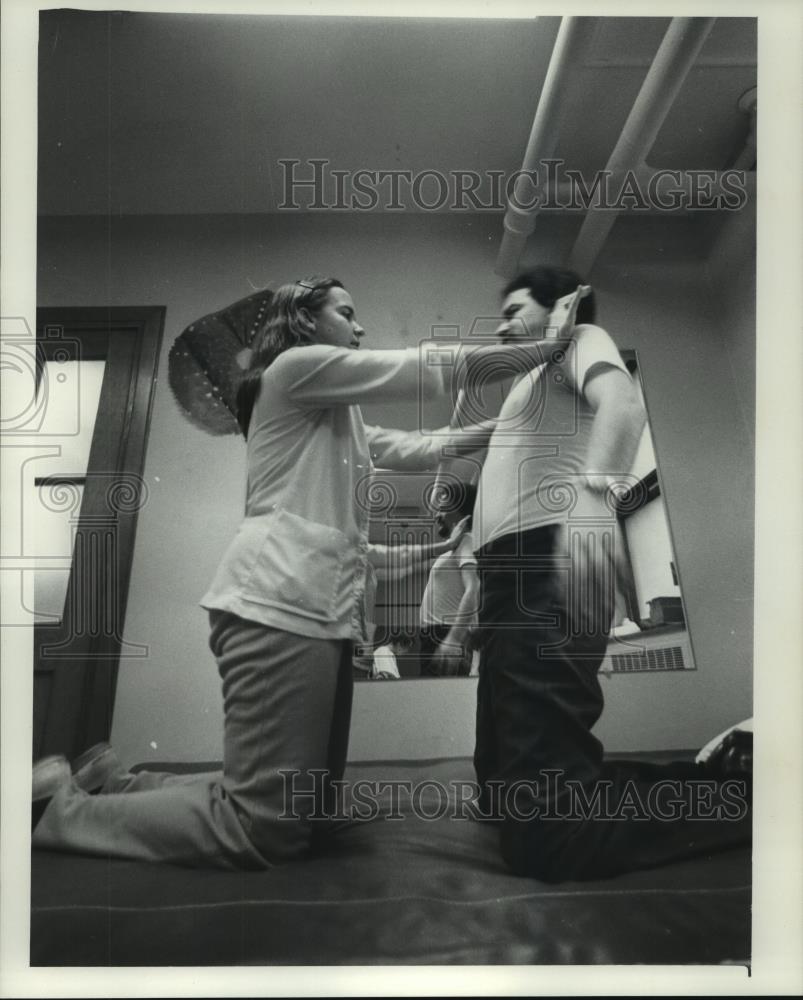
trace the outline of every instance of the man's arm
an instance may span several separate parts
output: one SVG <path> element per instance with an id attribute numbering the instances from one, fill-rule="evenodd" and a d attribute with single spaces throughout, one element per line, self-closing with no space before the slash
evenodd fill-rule
<path id="1" fill-rule="evenodd" d="M 591 511 L 599 511 L 599 498 L 618 481 L 628 486 L 626 478 L 632 466 L 646 419 L 644 408 L 632 379 L 626 372 L 612 365 L 603 365 L 590 372 L 582 390 L 586 399 L 595 412 L 583 468 L 584 480 L 579 492 L 577 510 L 582 512 L 585 498 Z M 604 523 L 583 523 L 579 521 L 563 525 L 557 539 L 558 550 L 571 558 L 570 577 L 564 578 L 568 587 L 567 606 L 576 625 L 590 634 L 609 628 L 610 622 L 602 619 L 613 611 L 616 582 L 621 570 L 621 555 L 615 548 L 615 534 L 612 530 L 613 508 Z"/>
<path id="2" fill-rule="evenodd" d="M 474 565 L 466 565 L 460 568 L 464 590 L 455 616 L 457 620 L 450 628 L 449 632 L 434 652 L 432 659 L 432 667 L 434 672 L 442 676 L 455 676 L 459 671 L 470 630 L 475 618 L 479 599 L 479 578 Z"/>
<path id="3" fill-rule="evenodd" d="M 621 369 L 605 366 L 590 374 L 583 389 L 585 397 L 595 413 L 584 466 L 587 487 L 602 493 L 611 482 L 626 475 L 632 467 L 646 420 L 646 413 L 632 378 Z"/>

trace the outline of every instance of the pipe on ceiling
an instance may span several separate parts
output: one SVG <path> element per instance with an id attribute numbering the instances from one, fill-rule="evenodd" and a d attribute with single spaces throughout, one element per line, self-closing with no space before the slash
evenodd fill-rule
<path id="1" fill-rule="evenodd" d="M 674 18 L 670 24 L 653 61 L 605 169 L 614 177 L 622 177 L 630 170 L 639 170 L 655 141 L 658 133 L 705 41 L 715 22 L 716 18 Z M 614 209 L 592 209 L 586 215 L 570 256 L 570 267 L 587 277 L 618 215 Z"/>
<path id="2" fill-rule="evenodd" d="M 740 97 L 737 105 L 740 110 L 749 117 L 749 128 L 744 148 L 732 165 L 732 169 L 749 170 L 755 170 L 757 155 L 757 87 L 752 87 Z"/>
<path id="3" fill-rule="evenodd" d="M 562 102 L 568 87 L 570 73 L 585 49 L 594 29 L 596 19 L 588 17 L 563 17 L 555 42 L 536 111 L 522 166 L 522 174 L 537 171 L 541 161 L 551 158 L 557 145 L 561 122 Z M 495 269 L 497 274 L 506 277 L 515 271 L 529 235 L 534 231 L 537 207 L 523 209 L 517 206 L 526 204 L 532 193 L 531 189 L 523 190 L 526 181 L 519 177 L 508 201 L 503 224 L 504 231 Z"/>

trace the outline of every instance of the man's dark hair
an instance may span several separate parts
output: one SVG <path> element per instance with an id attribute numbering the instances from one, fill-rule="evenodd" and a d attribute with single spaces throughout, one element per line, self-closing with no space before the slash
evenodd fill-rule
<path id="1" fill-rule="evenodd" d="M 503 291 L 503 298 L 516 290 L 527 289 L 534 300 L 551 310 L 558 299 L 575 291 L 578 285 L 587 284 L 576 272 L 566 268 L 549 265 L 538 265 L 519 274 L 506 285 Z M 596 304 L 593 290 L 579 302 L 576 318 L 576 324 L 594 323 L 596 313 Z"/>

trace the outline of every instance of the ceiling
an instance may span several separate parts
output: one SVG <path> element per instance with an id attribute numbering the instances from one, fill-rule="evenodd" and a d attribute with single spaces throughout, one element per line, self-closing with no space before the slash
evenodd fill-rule
<path id="1" fill-rule="evenodd" d="M 350 18 L 113 13 L 55 10 L 41 12 L 39 94 L 39 210 L 42 215 L 250 213 L 275 212 L 284 200 L 282 159 L 301 161 L 297 176 L 311 177 L 310 159 L 326 159 L 329 170 L 500 171 L 509 176 L 521 163 L 560 19 L 504 20 Z M 648 157 L 651 167 L 722 169 L 732 164 L 744 145 L 749 122 L 736 103 L 756 82 L 756 23 L 754 18 L 718 18 Z M 595 18 L 593 39 L 564 96 L 564 110 L 556 154 L 572 169 L 591 172 L 604 168 L 668 23 L 668 18 Z"/>

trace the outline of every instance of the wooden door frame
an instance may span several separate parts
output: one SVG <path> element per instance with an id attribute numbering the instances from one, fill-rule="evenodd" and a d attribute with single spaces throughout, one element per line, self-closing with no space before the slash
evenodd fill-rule
<path id="1" fill-rule="evenodd" d="M 37 309 L 37 357 L 42 365 L 59 341 L 79 340 L 85 346 L 81 359 L 108 358 L 89 458 L 84 497 L 76 534 L 76 550 L 91 551 L 111 566 L 108 580 L 94 579 L 88 585 L 102 624 L 96 629 L 73 629 L 75 614 L 88 615 L 86 606 L 80 604 L 81 561 L 86 574 L 93 564 L 80 555 L 74 558 L 61 625 L 35 627 L 35 668 L 40 676 L 52 674 L 42 715 L 41 732 L 34 732 L 34 755 L 59 752 L 71 757 L 97 741 L 109 739 L 121 649 L 138 513 L 148 496 L 143 474 L 166 308 L 154 307 L 50 307 Z M 110 631 L 103 616 L 111 603 L 115 627 Z M 113 556 L 96 551 L 111 539 Z"/>

